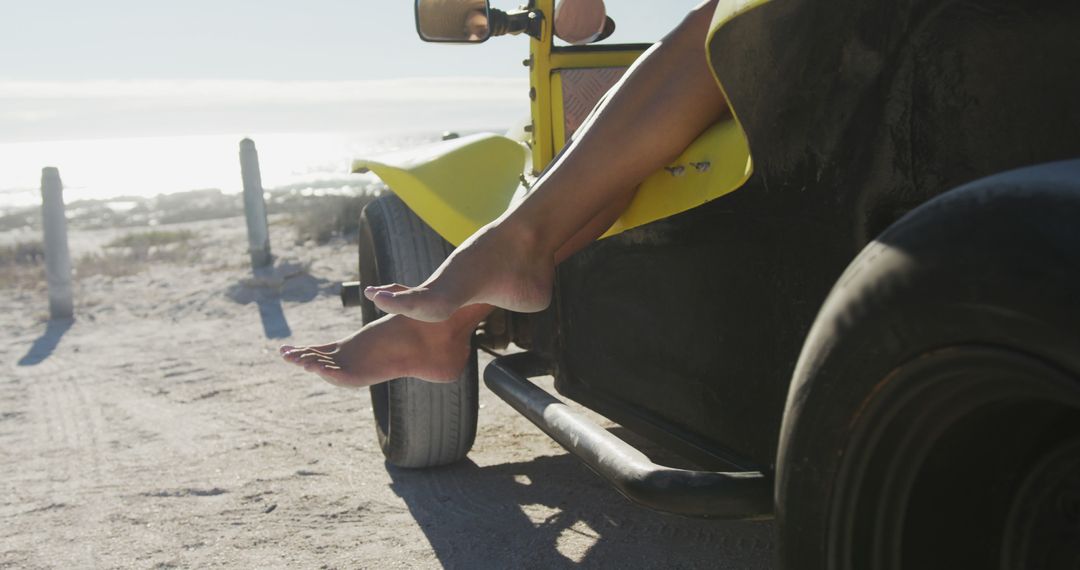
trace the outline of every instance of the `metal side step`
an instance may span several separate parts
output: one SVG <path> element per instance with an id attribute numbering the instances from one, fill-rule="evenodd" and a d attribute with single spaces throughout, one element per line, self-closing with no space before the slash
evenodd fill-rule
<path id="1" fill-rule="evenodd" d="M 499 357 L 488 365 L 484 373 L 485 383 L 489 388 L 633 502 L 654 510 L 689 516 L 737 519 L 770 518 L 773 512 L 773 486 L 771 478 L 760 472 L 714 472 L 677 469 L 655 464 L 645 455 L 535 385 L 527 378 L 551 374 L 546 362 L 532 353 L 527 352 Z"/>

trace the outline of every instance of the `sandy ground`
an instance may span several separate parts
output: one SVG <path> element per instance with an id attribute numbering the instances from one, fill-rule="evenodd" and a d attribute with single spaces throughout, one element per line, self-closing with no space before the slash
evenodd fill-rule
<path id="1" fill-rule="evenodd" d="M 293 246 L 291 229 L 277 224 L 272 229 L 278 264 L 275 278 L 255 279 L 247 265 L 243 220 L 230 219 L 181 225 L 197 233 L 198 261 L 179 265 L 156 264 L 131 277 L 95 276 L 77 281 L 77 319 L 73 324 L 47 323 L 44 292 L 0 290 L 0 568 L 171 568 L 175 567 L 432 568 L 769 568 L 774 544 L 770 523 L 701 521 L 661 515 L 630 504 L 482 386 L 479 434 L 468 461 L 423 472 L 386 466 L 376 443 L 368 392 L 337 389 L 277 360 L 279 343 L 333 339 L 358 325 L 359 313 L 340 308 L 335 283 L 355 276 L 355 245 Z M 72 231 L 75 252 L 104 242 L 107 235 Z"/>

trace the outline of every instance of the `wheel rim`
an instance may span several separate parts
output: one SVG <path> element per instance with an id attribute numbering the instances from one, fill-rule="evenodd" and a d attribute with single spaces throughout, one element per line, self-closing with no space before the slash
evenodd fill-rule
<path id="1" fill-rule="evenodd" d="M 1080 566 L 1080 554 L 1077 549 L 1080 544 L 1080 436 L 1061 444 L 1033 468 L 1021 485 L 1012 505 L 1005 530 L 1002 557 L 1005 568 L 1036 568 L 1054 570 L 1074 570 Z"/>
<path id="2" fill-rule="evenodd" d="M 1064 459 L 1042 466 L 1062 446 L 1080 436 L 1080 391 L 1075 380 L 1038 360 L 1007 350 L 979 347 L 956 347 L 928 353 L 897 369 L 876 386 L 849 426 L 849 440 L 836 481 L 829 521 L 829 567 L 859 569 L 1020 568 L 1006 556 L 1018 557 L 1016 544 L 1031 544 L 1031 529 L 1068 524 L 1067 518 L 1049 516 L 1050 507 L 1035 507 L 1034 523 L 1019 520 L 1031 510 L 1014 505 L 1030 505 L 1035 496 L 1021 491 L 1026 480 L 1044 481 L 1056 472 L 1059 488 L 1073 480 Z M 1054 527 L 1066 534 L 1071 529 Z"/>

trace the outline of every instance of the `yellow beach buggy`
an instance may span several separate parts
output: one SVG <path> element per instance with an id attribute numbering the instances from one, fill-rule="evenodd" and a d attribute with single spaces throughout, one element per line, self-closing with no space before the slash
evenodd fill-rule
<path id="1" fill-rule="evenodd" d="M 477 332 L 476 347 L 498 352 L 512 343 L 525 350 L 499 357 L 484 369 L 487 386 L 633 501 L 652 509 L 697 517 L 776 518 L 782 569 L 1077 568 L 1080 564 L 1080 159 L 1080 4 L 1072 0 L 904 0 L 893 2 L 842 0 L 721 0 L 706 49 L 732 111 L 671 164 L 646 180 L 628 210 L 602 239 L 559 266 L 552 307 L 539 314 L 494 313 Z M 355 163 L 355 170 L 376 172 L 395 193 L 368 205 L 362 216 L 358 282 L 342 287 L 345 304 L 360 306 L 365 323 L 380 316 L 359 287 L 394 282 L 417 285 L 468 235 L 501 213 L 562 148 L 596 103 L 647 46 L 610 44 L 563 46 L 552 43 L 553 0 L 537 0 L 507 13 L 476 0 L 416 0 L 418 31 L 428 41 L 479 41 L 506 34 L 528 37 L 531 120 L 521 140 L 481 133 Z M 456 384 L 441 385 L 405 378 L 371 388 L 379 441 L 390 464 L 423 468 L 461 460 L 470 449 L 476 432 L 478 372 L 475 358 Z M 664 467 L 572 410 L 528 379 L 553 374 L 558 392 L 699 465 L 697 471 Z M 465 11 L 472 23 L 449 35 L 425 29 L 425 21 Z"/>

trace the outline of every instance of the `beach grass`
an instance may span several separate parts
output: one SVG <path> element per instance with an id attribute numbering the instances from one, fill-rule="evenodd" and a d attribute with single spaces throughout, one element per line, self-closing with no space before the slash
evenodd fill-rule
<path id="1" fill-rule="evenodd" d="M 136 250 L 148 250 L 153 247 L 157 247 L 186 242 L 194 238 L 196 234 L 188 230 L 153 230 L 149 231 L 129 233 L 113 240 L 104 246 L 108 248 L 130 248 Z"/>
<path id="2" fill-rule="evenodd" d="M 183 230 L 153 230 L 129 233 L 114 239 L 105 245 L 101 252 L 85 254 L 78 259 L 75 267 L 76 275 L 83 277 L 98 275 L 117 277 L 135 274 L 143 270 L 148 263 L 175 263 L 190 260 L 195 251 L 192 241 L 198 237 L 197 232 Z"/>
<path id="3" fill-rule="evenodd" d="M 7 289 L 34 289 L 43 288 L 45 283 L 44 260 L 44 248 L 41 241 L 28 241 L 5 245 L 0 245 L 0 288 Z"/>
<path id="4" fill-rule="evenodd" d="M 16 265 L 38 265 L 44 262 L 44 247 L 42 241 L 28 241 L 0 246 L 0 266 L 5 267 Z"/>
<path id="5" fill-rule="evenodd" d="M 307 203 L 298 212 L 294 212 L 291 219 L 296 231 L 297 243 L 313 242 L 323 244 L 336 237 L 355 240 L 358 233 L 360 215 L 364 207 L 375 199 L 376 195 L 362 195 L 360 196 L 334 196 Z"/>
<path id="6" fill-rule="evenodd" d="M 200 236 L 197 231 L 164 224 L 165 213 L 186 223 L 242 214 L 238 197 L 214 191 L 196 191 L 177 196 L 163 196 L 140 202 L 138 206 L 119 214 L 106 207 L 104 202 L 80 202 L 68 212 L 69 232 L 113 228 L 120 230 L 129 224 L 153 222 L 161 225 L 130 230 L 111 239 L 97 250 L 73 257 L 73 272 L 76 279 L 94 276 L 121 277 L 140 273 L 153 263 L 182 263 L 192 260 L 198 252 Z M 308 196 L 292 192 L 279 194 L 267 203 L 272 225 L 291 224 L 298 246 L 309 243 L 324 244 L 333 239 L 356 241 L 362 209 L 382 193 L 380 189 L 353 196 Z M 23 241 L 0 246 L 0 289 L 44 290 L 45 286 L 44 249 L 41 241 Z M 29 210 L 7 221 L 23 230 L 36 227 L 40 222 L 36 211 Z M 159 208 L 161 202 L 170 201 L 170 208 Z"/>
<path id="7" fill-rule="evenodd" d="M 83 278 L 98 275 L 118 277 L 140 273 L 149 263 L 176 263 L 190 260 L 196 249 L 192 243 L 199 235 L 189 230 L 151 230 L 149 231 L 128 233 L 109 242 L 101 251 L 82 255 L 74 261 L 74 276 Z M 0 246 L 0 288 L 37 290 L 45 287 L 44 248 L 40 241 L 29 241 Z"/>

